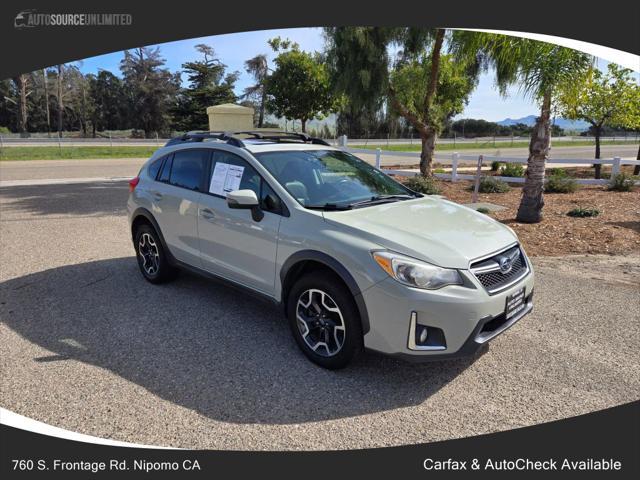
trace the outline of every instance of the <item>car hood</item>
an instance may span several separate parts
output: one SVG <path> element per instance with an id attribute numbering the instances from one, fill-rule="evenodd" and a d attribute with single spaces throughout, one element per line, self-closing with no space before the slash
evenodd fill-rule
<path id="1" fill-rule="evenodd" d="M 324 218 L 328 223 L 348 230 L 385 248 L 444 267 L 466 269 L 471 261 L 506 247 L 516 242 L 517 238 L 511 229 L 484 214 L 463 206 L 440 198 L 426 196 L 419 199 L 402 201 L 342 211 L 323 211 Z"/>

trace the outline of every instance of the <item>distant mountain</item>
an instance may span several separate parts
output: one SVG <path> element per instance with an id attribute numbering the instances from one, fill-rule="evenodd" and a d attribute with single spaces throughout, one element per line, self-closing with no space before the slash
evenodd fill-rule
<path id="1" fill-rule="evenodd" d="M 500 125 L 505 126 L 511 126 L 520 123 L 524 124 L 528 126 L 533 126 L 535 123 L 537 117 L 534 115 L 528 115 L 530 116 L 522 117 L 517 119 L 507 118 L 501 121 L 495 122 Z"/>
<path id="2" fill-rule="evenodd" d="M 587 130 L 590 126 L 590 124 L 584 121 L 578 120 L 569 120 L 562 118 L 555 118 L 554 123 L 564 130 L 573 130 L 582 131 Z"/>
<path id="3" fill-rule="evenodd" d="M 564 130 L 574 130 L 581 131 L 589 129 L 589 124 L 586 122 L 578 120 L 569 120 L 562 118 L 556 117 L 553 122 Z M 537 117 L 534 115 L 529 115 L 529 116 L 518 118 L 517 119 L 507 118 L 501 121 L 495 122 L 500 125 L 507 126 L 511 126 L 520 123 L 530 126 L 534 125 Z"/>

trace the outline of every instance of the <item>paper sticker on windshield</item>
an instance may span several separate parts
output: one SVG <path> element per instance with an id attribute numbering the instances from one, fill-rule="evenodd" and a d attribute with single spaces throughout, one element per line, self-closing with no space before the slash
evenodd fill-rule
<path id="1" fill-rule="evenodd" d="M 211 180 L 209 189 L 210 193 L 221 195 L 226 197 L 227 193 L 239 189 L 243 173 L 245 167 L 225 163 L 217 162 Z"/>

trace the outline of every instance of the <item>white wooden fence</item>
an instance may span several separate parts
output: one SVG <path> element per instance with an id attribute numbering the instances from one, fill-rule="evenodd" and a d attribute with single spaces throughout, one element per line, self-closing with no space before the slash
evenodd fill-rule
<path id="1" fill-rule="evenodd" d="M 527 157 L 510 157 L 483 155 L 461 155 L 456 151 L 445 161 L 451 164 L 451 173 L 435 173 L 436 177 L 445 180 L 455 181 L 460 180 L 472 180 L 476 178 L 476 174 L 466 174 L 458 173 L 458 169 L 461 162 L 476 164 L 481 159 L 483 165 L 489 165 L 493 162 L 527 164 Z M 406 169 L 389 169 L 382 167 L 382 156 L 387 155 L 395 157 L 405 157 L 414 158 L 418 164 L 420 160 L 420 154 L 415 152 L 405 152 L 387 151 L 379 149 L 358 149 L 343 147 L 342 149 L 354 154 L 362 154 L 375 155 L 375 166 L 390 175 L 413 176 L 420 174 L 414 170 Z M 621 165 L 640 165 L 640 160 L 628 160 L 617 157 L 611 159 L 578 159 L 552 158 L 547 160 L 546 164 L 590 165 L 595 164 L 612 165 L 611 177 L 619 173 Z M 608 184 L 610 179 L 575 179 L 580 184 Z M 494 178 L 513 183 L 524 183 L 524 177 L 515 177 L 495 176 Z M 444 155 L 437 155 L 436 161 L 444 161 Z M 640 184 L 637 180 L 635 184 Z"/>

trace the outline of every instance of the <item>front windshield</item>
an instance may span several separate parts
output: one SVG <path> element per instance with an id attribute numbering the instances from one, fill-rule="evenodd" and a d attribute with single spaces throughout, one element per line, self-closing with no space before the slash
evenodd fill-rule
<path id="1" fill-rule="evenodd" d="M 310 150 L 306 151 L 279 151 L 258 153 L 254 156 L 300 204 L 308 208 L 335 207 L 352 207 L 357 203 L 365 203 L 391 197 L 414 197 L 414 193 L 367 163 L 348 153 L 334 150 Z"/>

